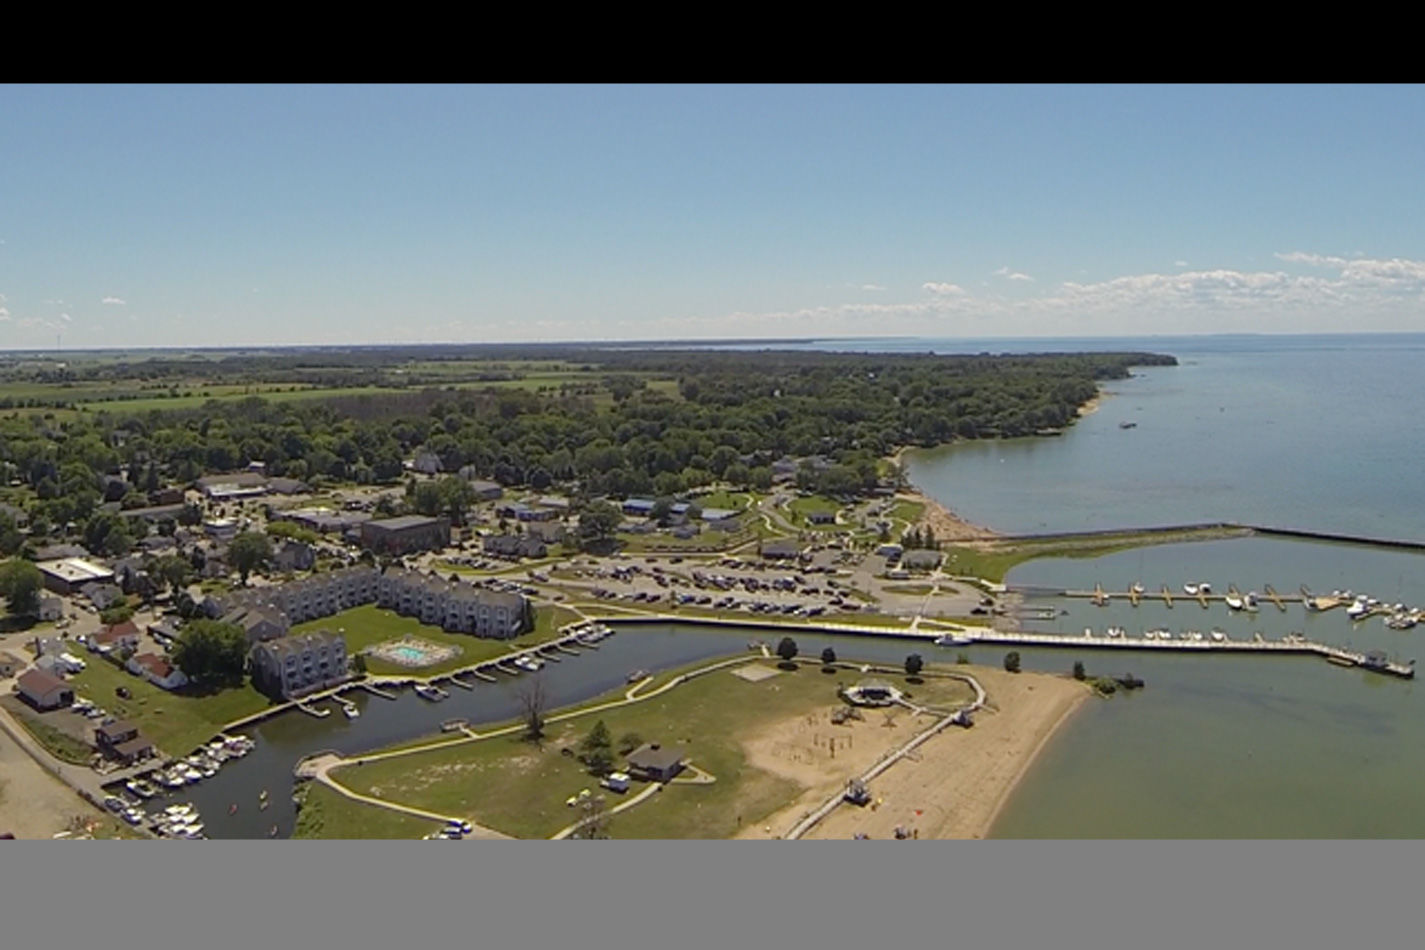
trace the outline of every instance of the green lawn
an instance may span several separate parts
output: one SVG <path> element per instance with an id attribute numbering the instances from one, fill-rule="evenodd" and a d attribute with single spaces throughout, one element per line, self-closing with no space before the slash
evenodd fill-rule
<path id="1" fill-rule="evenodd" d="M 302 802 L 292 837 L 296 839 L 343 839 L 360 840 L 419 839 L 442 826 L 438 823 L 344 798 L 334 791 L 316 782 L 302 784 L 299 794 Z"/>
<path id="2" fill-rule="evenodd" d="M 842 530 L 845 526 L 834 524 L 812 524 L 807 520 L 813 512 L 824 512 L 834 515 L 842 507 L 834 500 L 818 495 L 807 497 L 796 497 L 786 505 L 790 513 L 790 520 L 794 525 L 811 530 Z"/>
<path id="3" fill-rule="evenodd" d="M 755 823 L 781 808 L 801 792 L 795 783 L 747 765 L 741 740 L 771 720 L 838 706 L 837 681 L 850 682 L 857 674 L 824 675 L 813 664 L 752 684 L 722 669 L 694 679 L 648 701 L 586 714 L 550 725 L 543 745 L 536 745 L 510 734 L 342 769 L 333 777 L 357 791 L 446 814 L 460 815 L 520 838 L 547 838 L 579 817 L 565 802 L 584 788 L 597 789 L 596 782 L 573 757 L 562 755 L 560 749 L 574 746 L 602 718 L 617 744 L 626 735 L 684 745 L 693 763 L 718 779 L 709 786 L 671 786 L 648 802 L 610 819 L 610 834 L 616 838 L 727 838 L 742 824 Z M 957 681 L 929 681 L 912 687 L 920 701 L 950 703 L 968 698 L 969 689 Z M 608 792 L 610 806 L 623 798 Z M 371 808 L 341 802 L 342 808 Z M 748 663 L 774 663 L 749 658 Z"/>
<path id="4" fill-rule="evenodd" d="M 169 756 L 182 756 L 209 740 L 227 723 L 260 711 L 270 705 L 269 700 L 247 684 L 205 694 L 186 691 L 169 692 L 125 671 L 97 656 L 87 657 L 86 669 L 70 678 L 79 693 L 117 717 L 134 721 L 144 735 Z M 132 699 L 120 699 L 114 691 L 119 686 L 128 687 Z"/>
<path id="5" fill-rule="evenodd" d="M 449 633 L 436 626 L 423 624 L 415 618 L 405 617 L 374 605 L 364 605 L 329 617 L 293 626 L 292 634 L 322 630 L 343 631 L 349 654 L 355 654 L 369 647 L 410 634 L 431 642 L 460 648 L 460 653 L 450 660 L 427 667 L 409 668 L 373 658 L 367 660 L 368 673 L 382 675 L 413 675 L 427 677 L 506 655 L 513 650 L 530 646 L 553 638 L 559 627 L 577 619 L 577 615 L 566 607 L 544 606 L 535 609 L 535 630 L 509 641 L 481 638 L 461 633 Z"/>
<path id="6" fill-rule="evenodd" d="M 748 507 L 752 498 L 748 493 L 723 490 L 718 490 L 707 494 L 701 495 L 695 499 L 698 506 L 704 509 L 714 508 L 741 511 Z"/>
<path id="7" fill-rule="evenodd" d="M 924 513 L 925 503 L 901 499 L 896 501 L 892 506 L 889 512 L 889 518 L 911 524 L 918 522 Z"/>

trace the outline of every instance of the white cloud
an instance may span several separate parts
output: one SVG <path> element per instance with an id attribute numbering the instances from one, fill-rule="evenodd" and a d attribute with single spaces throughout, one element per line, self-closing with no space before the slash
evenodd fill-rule
<path id="1" fill-rule="evenodd" d="M 867 283 L 860 285 L 860 290 L 875 292 L 882 292 L 888 289 L 884 286 L 876 284 Z"/>
<path id="2" fill-rule="evenodd" d="M 1032 281 L 1035 279 L 1024 273 L 1011 270 L 1007 265 L 992 272 L 995 276 L 1002 276 L 1011 280 L 1022 281 Z"/>
<path id="3" fill-rule="evenodd" d="M 72 317 L 67 313 L 59 313 L 59 319 L 67 323 L 72 321 Z"/>
<path id="4" fill-rule="evenodd" d="M 1221 269 L 1127 275 L 1096 282 L 1067 281 L 1025 297 L 1010 297 L 987 290 L 968 291 L 956 283 L 923 283 L 926 298 L 898 303 L 846 303 L 773 312 L 741 312 L 704 320 L 731 335 L 776 326 L 762 335 L 789 333 L 800 335 L 864 335 L 871 326 L 879 333 L 954 336 L 1240 332 L 1330 332 L 1337 329 L 1406 330 L 1417 328 L 1425 295 L 1425 262 L 1406 259 L 1349 259 L 1299 252 L 1275 255 L 1281 260 L 1333 269 L 1335 273 L 1289 273 L 1283 270 Z"/>
<path id="5" fill-rule="evenodd" d="M 126 301 L 116 296 L 106 296 L 101 300 L 101 304 L 108 305 L 126 306 Z"/>
<path id="6" fill-rule="evenodd" d="M 1188 262 L 1184 260 L 1177 260 L 1174 262 L 1174 266 L 1181 268 L 1189 266 Z"/>

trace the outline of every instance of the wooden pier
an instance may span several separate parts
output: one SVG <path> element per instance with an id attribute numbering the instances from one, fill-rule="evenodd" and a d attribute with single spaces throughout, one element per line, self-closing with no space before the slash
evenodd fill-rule
<path id="1" fill-rule="evenodd" d="M 460 688 L 473 691 L 475 687 L 471 684 L 461 679 L 455 675 L 449 676 L 449 681 L 451 684 Z"/>
<path id="2" fill-rule="evenodd" d="M 363 689 L 381 698 L 394 701 L 399 698 L 396 694 L 386 691 L 371 683 L 361 683 Z"/>
<path id="3" fill-rule="evenodd" d="M 1271 584 L 1266 584 L 1263 589 L 1264 595 L 1274 603 L 1281 611 L 1285 612 L 1287 608 L 1283 599 L 1275 590 Z"/>
<path id="4" fill-rule="evenodd" d="M 1052 594 L 1036 593 L 1032 596 L 1060 596 L 1078 599 L 1088 599 L 1100 606 L 1104 606 L 1114 598 L 1123 598 L 1136 605 L 1143 598 L 1137 597 L 1131 589 L 1123 592 L 1107 591 L 1097 584 L 1094 590 L 1065 590 Z M 1200 590 L 1195 594 L 1174 595 L 1165 584 L 1158 594 L 1166 606 L 1171 607 L 1176 596 L 1194 599 L 1205 608 L 1214 602 L 1225 603 L 1227 596 L 1243 597 L 1233 585 L 1229 589 L 1229 594 L 1205 593 Z M 1283 595 L 1269 589 L 1268 597 L 1284 611 L 1287 603 L 1302 603 L 1306 599 L 1299 595 Z M 1316 596 L 1315 601 L 1327 601 L 1334 607 L 1339 601 L 1334 598 Z"/>
<path id="5" fill-rule="evenodd" d="M 1164 584 L 1161 589 L 1161 595 L 1165 603 L 1165 607 L 1172 608 L 1172 593 L 1166 584 Z"/>

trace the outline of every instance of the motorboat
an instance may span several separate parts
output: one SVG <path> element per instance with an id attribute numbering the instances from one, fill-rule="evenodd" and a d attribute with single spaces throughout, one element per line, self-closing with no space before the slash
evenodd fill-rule
<path id="1" fill-rule="evenodd" d="M 1238 596 L 1229 594 L 1224 597 L 1225 602 L 1229 609 L 1236 611 L 1243 609 L 1244 603 L 1243 599 Z"/>
<path id="2" fill-rule="evenodd" d="M 1366 601 L 1358 598 L 1351 604 L 1345 610 L 1347 616 L 1354 621 L 1364 618 L 1371 610 Z"/>
<path id="3" fill-rule="evenodd" d="M 934 641 L 935 645 L 946 647 L 954 647 L 967 646 L 973 643 L 972 638 L 957 634 L 947 633 L 937 637 Z"/>
<path id="4" fill-rule="evenodd" d="M 448 693 L 442 689 L 431 684 L 419 684 L 415 686 L 415 692 L 420 696 L 428 701 L 437 702 L 447 698 Z"/>
<path id="5" fill-rule="evenodd" d="M 627 679 L 627 683 L 635 683 L 647 678 L 650 674 L 646 670 L 640 669 L 629 672 Z"/>
<path id="6" fill-rule="evenodd" d="M 1212 640 L 1216 642 L 1225 642 L 1227 638 L 1225 632 L 1219 629 L 1212 629 L 1209 634 Z"/>
<path id="7" fill-rule="evenodd" d="M 1193 584 L 1184 584 L 1183 587 L 1185 593 L 1190 596 L 1197 596 L 1200 590 L 1199 585 Z"/>
<path id="8" fill-rule="evenodd" d="M 360 713 L 359 708 L 353 703 L 347 703 L 342 705 L 342 709 L 347 719 L 354 719 L 359 717 Z"/>
<path id="9" fill-rule="evenodd" d="M 522 669 L 531 672 L 537 671 L 543 667 L 544 662 L 528 654 L 523 654 L 513 659 L 512 664 Z"/>
<path id="10" fill-rule="evenodd" d="M 1145 589 L 1141 582 L 1135 582 L 1131 588 L 1132 594 L 1141 595 L 1144 593 Z"/>
<path id="11" fill-rule="evenodd" d="M 125 783 L 126 789 L 143 799 L 151 798 L 156 794 L 157 790 L 148 782 L 142 779 L 135 779 Z"/>

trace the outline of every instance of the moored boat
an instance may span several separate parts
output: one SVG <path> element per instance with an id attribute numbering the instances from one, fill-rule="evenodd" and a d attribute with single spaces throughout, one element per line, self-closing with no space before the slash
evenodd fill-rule
<path id="1" fill-rule="evenodd" d="M 970 638 L 959 634 L 947 633 L 937 637 L 934 641 L 935 645 L 946 647 L 951 647 L 968 646 L 973 642 Z"/>

